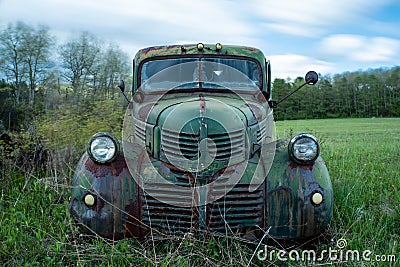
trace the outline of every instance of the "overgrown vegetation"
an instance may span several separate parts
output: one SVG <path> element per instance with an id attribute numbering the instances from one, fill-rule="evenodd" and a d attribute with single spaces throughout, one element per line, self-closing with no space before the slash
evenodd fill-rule
<path id="1" fill-rule="evenodd" d="M 46 149 L 50 151 L 50 155 L 56 156 L 55 162 L 64 162 L 70 164 L 75 165 L 77 161 L 84 151 L 86 144 L 92 135 L 102 131 L 115 133 L 116 136 L 120 137 L 122 129 L 124 110 L 125 112 L 125 103 L 121 103 L 120 99 L 99 101 L 92 103 L 82 103 L 74 105 L 68 105 L 62 104 L 44 116 L 37 118 L 35 125 L 36 125 L 38 134 L 43 137 L 42 140 L 46 147 Z"/>
<path id="2" fill-rule="evenodd" d="M 312 132 L 320 138 L 322 145 L 322 155 L 328 167 L 332 180 L 335 199 L 334 204 L 334 215 L 328 231 L 312 243 L 307 242 L 285 243 L 266 239 L 262 244 L 243 241 L 234 236 L 208 237 L 197 239 L 189 235 L 156 241 L 150 237 L 144 241 L 127 239 L 115 242 L 95 236 L 81 235 L 70 217 L 67 207 L 70 189 L 68 180 L 61 177 L 43 177 L 56 172 L 48 169 L 45 174 L 32 168 L 22 173 L 14 159 L 4 162 L 2 168 L 0 210 L 0 263 L 5 266 L 44 266 L 66 266 L 70 265 L 87 266 L 221 266 L 309 266 L 309 262 L 290 261 L 286 262 L 279 261 L 275 252 L 273 260 L 258 260 L 257 253 L 267 243 L 269 251 L 281 249 L 289 250 L 315 249 L 318 253 L 325 249 L 336 249 L 336 241 L 342 238 L 348 242 L 345 249 L 363 251 L 368 250 L 372 251 L 371 259 L 375 260 L 374 255 L 396 255 L 396 262 L 334 261 L 334 266 L 397 266 L 400 262 L 399 246 L 400 210 L 400 195 L 396 192 L 400 185 L 400 119 L 332 119 L 328 120 L 287 121 L 277 123 L 279 137 L 287 137 L 294 133 L 306 131 Z M 328 265 L 332 262 L 326 259 L 316 263 Z M 17 150 L 11 157 L 18 157 Z"/>

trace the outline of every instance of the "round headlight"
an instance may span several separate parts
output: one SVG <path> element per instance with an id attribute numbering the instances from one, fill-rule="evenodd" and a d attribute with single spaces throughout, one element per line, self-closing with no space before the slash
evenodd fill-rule
<path id="1" fill-rule="evenodd" d="M 297 135 L 290 140 L 289 145 L 289 154 L 293 160 L 297 163 L 302 164 L 307 164 L 311 163 L 315 161 L 319 154 L 319 145 L 317 139 L 312 135 L 306 133 L 302 133 Z"/>
<path id="2" fill-rule="evenodd" d="M 97 163 L 101 163 L 100 164 L 112 162 L 116 157 L 119 151 L 118 144 L 119 144 L 117 138 L 112 135 L 108 133 L 96 133 L 90 140 L 88 144 L 88 148 L 87 150 L 90 158 Z"/>

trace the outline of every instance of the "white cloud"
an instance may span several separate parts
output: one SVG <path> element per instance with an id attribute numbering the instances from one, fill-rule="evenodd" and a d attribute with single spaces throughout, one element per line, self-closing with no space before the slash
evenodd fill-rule
<path id="1" fill-rule="evenodd" d="M 353 35 L 339 34 L 337 35 L 333 35 L 325 38 L 321 41 L 320 50 L 327 55 L 333 55 L 360 62 L 391 62 L 400 52 L 400 40 L 383 37 L 369 37 L 358 35 Z"/>
<path id="2" fill-rule="evenodd" d="M 368 1 L 362 0 L 336 0 L 332 1 L 322 0 L 305 0 L 301 1 L 295 0 L 282 0 L 278 1 L 258 0 L 254 0 L 250 2 L 254 11 L 264 22 L 265 27 L 285 34 L 313 37 L 327 30 L 326 28 L 330 26 L 335 26 L 357 21 L 362 23 L 366 14 L 371 13 L 377 8 L 384 5 L 392 0 L 372 0 Z"/>
<path id="3" fill-rule="evenodd" d="M 332 72 L 334 65 L 328 62 L 319 60 L 309 57 L 301 55 L 293 54 L 286 54 L 282 55 L 275 55 L 268 57 L 271 63 L 271 67 L 274 78 L 281 78 L 285 79 L 289 77 L 293 79 L 297 77 L 304 77 L 307 71 L 313 70 L 324 75 Z"/>
<path id="4" fill-rule="evenodd" d="M 53 30 L 66 32 L 86 30 L 97 35 L 107 32 L 108 36 L 103 36 L 106 38 L 114 35 L 122 38 L 127 35 L 138 43 L 144 43 L 148 40 L 153 43 L 172 43 L 184 39 L 196 39 L 203 42 L 225 42 L 236 43 L 249 41 L 255 28 L 246 20 L 242 18 L 241 7 L 237 2 L 204 0 L 196 4 L 190 1 L 180 0 L 160 1 L 139 1 L 117 0 L 111 2 L 107 0 L 38 0 L 34 1 L 22 0 L 18 1 L 6 0 L 1 5 L 2 20 L 21 20 L 31 23 L 43 23 L 51 26 Z"/>

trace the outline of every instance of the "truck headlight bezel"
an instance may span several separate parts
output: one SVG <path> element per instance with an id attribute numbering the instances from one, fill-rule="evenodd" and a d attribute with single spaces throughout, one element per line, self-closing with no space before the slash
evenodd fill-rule
<path id="1" fill-rule="evenodd" d="M 88 143 L 87 150 L 90 159 L 95 162 L 99 164 L 105 164 L 113 162 L 116 158 L 120 151 L 120 145 L 118 140 L 115 136 L 110 133 L 104 132 L 99 132 L 92 136 Z"/>
<path id="2" fill-rule="evenodd" d="M 300 133 L 295 136 L 289 141 L 288 150 L 289 155 L 292 160 L 297 163 L 302 165 L 311 164 L 319 157 L 320 147 L 316 137 L 310 134 L 306 133 Z"/>

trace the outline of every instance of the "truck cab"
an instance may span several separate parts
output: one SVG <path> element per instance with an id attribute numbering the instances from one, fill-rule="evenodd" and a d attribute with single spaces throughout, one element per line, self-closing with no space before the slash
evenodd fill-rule
<path id="1" fill-rule="evenodd" d="M 126 110 L 121 141 L 110 133 L 101 132 L 96 134 L 89 140 L 87 149 L 77 166 L 73 181 L 71 202 L 69 208 L 74 219 L 87 231 L 106 237 L 115 239 L 129 237 L 143 238 L 150 234 L 167 235 L 221 233 L 257 238 L 267 235 L 275 238 L 288 239 L 310 238 L 325 230 L 331 218 L 333 198 L 331 182 L 325 164 L 319 155 L 320 147 L 317 138 L 307 133 L 300 133 L 290 139 L 277 140 L 274 126 L 273 109 L 289 95 L 278 101 L 272 100 L 270 63 L 259 49 L 248 47 L 197 43 L 199 44 L 149 47 L 138 51 L 133 61 L 133 74 L 132 97 Z M 316 84 L 318 77 L 315 72 L 309 72 L 302 86 Z M 120 88 L 125 97 L 125 85 L 121 83 Z"/>

